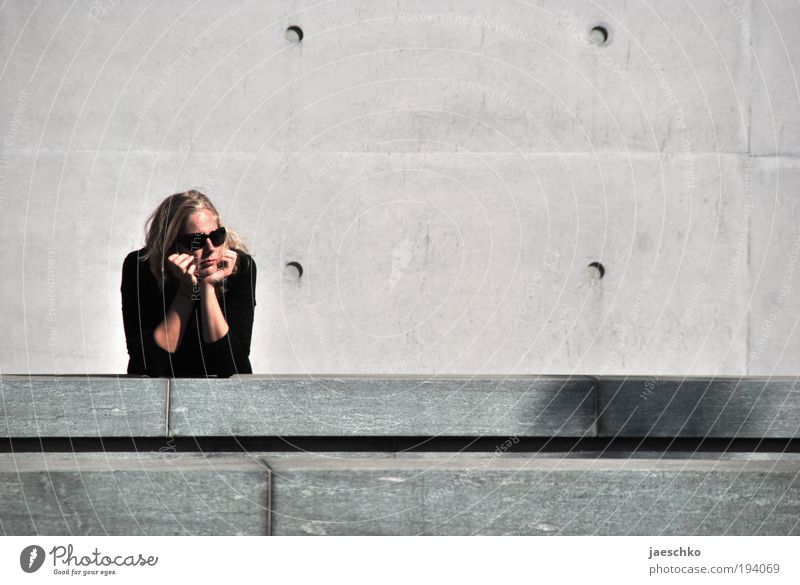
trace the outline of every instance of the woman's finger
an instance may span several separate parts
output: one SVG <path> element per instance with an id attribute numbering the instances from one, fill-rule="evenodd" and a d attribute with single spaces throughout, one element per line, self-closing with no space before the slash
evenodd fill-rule
<path id="1" fill-rule="evenodd" d="M 238 256 L 236 252 L 231 250 L 226 250 L 224 253 L 224 270 L 227 277 L 231 274 L 236 263 L 237 262 Z"/>

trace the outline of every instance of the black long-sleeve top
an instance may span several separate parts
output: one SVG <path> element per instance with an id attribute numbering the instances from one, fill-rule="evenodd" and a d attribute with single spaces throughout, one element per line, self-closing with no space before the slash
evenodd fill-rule
<path id="1" fill-rule="evenodd" d="M 142 374 L 154 377 L 203 377 L 212 376 L 227 377 L 237 373 L 253 373 L 249 358 L 255 303 L 256 266 L 252 257 L 240 253 L 237 262 L 239 269 L 226 280 L 226 292 L 217 291 L 217 297 L 229 328 L 228 333 L 214 343 L 203 342 L 201 304 L 200 300 L 195 300 L 180 345 L 173 354 L 154 343 L 153 331 L 163 321 L 178 290 L 178 284 L 168 282 L 163 291 L 159 289 L 158 284 L 147 263 L 139 258 L 146 252 L 143 248 L 129 254 L 124 260 L 121 285 L 123 320 L 129 359 L 127 373 Z"/>

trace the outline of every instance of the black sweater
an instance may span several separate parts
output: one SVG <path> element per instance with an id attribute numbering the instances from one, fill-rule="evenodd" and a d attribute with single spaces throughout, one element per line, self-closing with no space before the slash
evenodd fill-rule
<path id="1" fill-rule="evenodd" d="M 121 290 L 124 327 L 129 358 L 127 373 L 147 375 L 153 377 L 203 377 L 212 376 L 227 377 L 235 373 L 246 374 L 253 373 L 249 358 L 255 302 L 256 266 L 251 256 L 241 254 L 237 261 L 239 265 L 237 272 L 226 279 L 226 293 L 216 292 L 220 305 L 229 327 L 228 333 L 216 342 L 206 344 L 202 337 L 202 321 L 200 301 L 195 299 L 181 344 L 173 354 L 158 346 L 153 339 L 153 331 L 163 320 L 178 290 L 177 284 L 168 282 L 164 290 L 160 290 L 147 262 L 139 259 L 146 250 L 142 248 L 127 255 L 123 264 Z"/>

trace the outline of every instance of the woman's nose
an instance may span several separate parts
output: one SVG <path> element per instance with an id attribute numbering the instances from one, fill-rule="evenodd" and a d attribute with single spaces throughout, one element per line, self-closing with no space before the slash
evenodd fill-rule
<path id="1" fill-rule="evenodd" d="M 215 247 L 211 241 L 211 239 L 207 237 L 205 241 L 204 247 L 205 249 L 209 254 L 214 252 L 215 248 Z"/>

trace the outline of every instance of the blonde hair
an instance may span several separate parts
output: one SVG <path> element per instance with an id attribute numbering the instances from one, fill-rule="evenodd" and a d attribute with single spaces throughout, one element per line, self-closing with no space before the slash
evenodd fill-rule
<path id="1" fill-rule="evenodd" d="M 167 257 L 176 252 L 176 241 L 187 219 L 193 214 L 204 209 L 208 210 L 214 215 L 218 225 L 222 226 L 219 213 L 206 195 L 196 190 L 189 190 L 184 192 L 176 193 L 165 198 L 148 218 L 145 227 L 146 236 L 145 243 L 145 253 L 140 257 L 147 262 L 161 289 L 163 289 L 170 274 L 166 267 Z M 236 233 L 226 227 L 227 237 L 221 247 L 225 250 L 234 250 L 238 257 L 233 273 L 237 272 L 243 259 L 242 254 L 248 254 L 247 247 Z"/>

